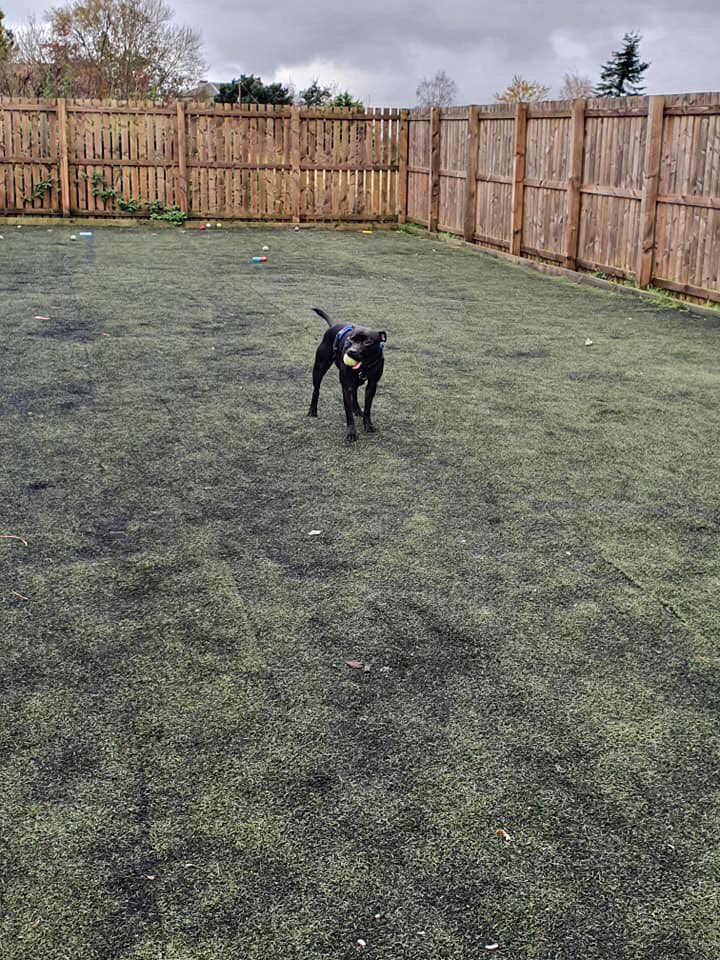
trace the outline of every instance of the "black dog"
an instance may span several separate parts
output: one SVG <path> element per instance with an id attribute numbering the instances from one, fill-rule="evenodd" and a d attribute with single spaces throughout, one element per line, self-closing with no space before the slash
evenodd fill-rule
<path id="1" fill-rule="evenodd" d="M 385 331 L 374 331 L 359 325 L 337 324 L 321 309 L 314 307 L 314 311 L 325 320 L 329 327 L 317 349 L 313 371 L 313 392 L 308 415 L 317 418 L 317 408 L 321 381 L 333 362 L 338 366 L 346 417 L 346 428 L 345 439 L 352 442 L 357 440 L 354 415 L 362 415 L 365 432 L 374 432 L 371 416 L 371 408 L 378 382 L 382 376 L 384 365 L 383 346 L 387 339 Z M 362 384 L 366 384 L 365 395 L 365 410 L 361 411 L 357 398 L 357 391 Z"/>

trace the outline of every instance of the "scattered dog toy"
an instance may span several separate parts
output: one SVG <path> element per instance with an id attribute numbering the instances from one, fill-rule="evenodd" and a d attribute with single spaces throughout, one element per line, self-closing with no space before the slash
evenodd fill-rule
<path id="1" fill-rule="evenodd" d="M 49 321 L 51 317 L 41 316 L 37 315 L 39 316 L 34 316 L 33 319 L 37 321 Z"/>
<path id="2" fill-rule="evenodd" d="M 300 227 L 296 225 L 292 227 L 293 232 L 298 232 L 300 231 Z"/>
<path id="3" fill-rule="evenodd" d="M 251 262 L 256 263 L 263 263 L 267 262 L 268 257 L 262 256 L 255 256 L 251 258 Z"/>
<path id="4" fill-rule="evenodd" d="M 73 241 L 74 241 L 78 238 L 74 234 L 70 236 L 70 240 Z"/>
<path id="5" fill-rule="evenodd" d="M 82 230 L 79 234 L 79 236 L 84 237 L 89 237 L 93 236 L 92 232 L 88 231 L 83 232 Z"/>
<path id="6" fill-rule="evenodd" d="M 350 367 L 354 370 L 359 370 L 361 367 L 361 362 L 351 357 L 346 353 L 343 357 L 343 361 L 345 365 Z"/>
<path id="7" fill-rule="evenodd" d="M 269 246 L 267 245 L 263 245 L 262 249 L 264 253 L 265 252 L 269 251 Z"/>

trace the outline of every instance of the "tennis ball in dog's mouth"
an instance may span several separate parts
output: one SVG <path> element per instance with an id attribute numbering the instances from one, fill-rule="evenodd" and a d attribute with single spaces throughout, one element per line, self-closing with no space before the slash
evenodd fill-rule
<path id="1" fill-rule="evenodd" d="M 350 367 L 357 368 L 360 366 L 360 361 L 353 358 L 346 353 L 343 357 L 344 364 Z"/>

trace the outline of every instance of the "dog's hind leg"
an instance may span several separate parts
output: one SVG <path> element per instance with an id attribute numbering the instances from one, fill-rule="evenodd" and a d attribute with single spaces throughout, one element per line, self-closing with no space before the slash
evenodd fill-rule
<path id="1" fill-rule="evenodd" d="M 308 416 L 313 417 L 317 417 L 317 411 L 320 387 L 323 378 L 332 364 L 332 354 L 325 351 L 322 346 L 317 350 L 313 371 L 313 392 L 308 412 Z"/>

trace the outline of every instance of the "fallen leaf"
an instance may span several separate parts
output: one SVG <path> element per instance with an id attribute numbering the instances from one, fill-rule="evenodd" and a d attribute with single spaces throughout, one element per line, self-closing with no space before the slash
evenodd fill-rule
<path id="1" fill-rule="evenodd" d="M 503 828 L 498 828 L 495 832 L 497 836 L 501 837 L 507 842 L 511 842 L 512 838 L 510 834 Z"/>
<path id="2" fill-rule="evenodd" d="M 491 951 L 497 950 L 499 948 L 499 944 L 497 943 L 493 943 L 491 944 L 486 944 L 485 947 L 486 950 Z"/>
<path id="3" fill-rule="evenodd" d="M 45 316 L 41 316 L 37 315 L 39 316 L 34 316 L 33 320 L 40 321 L 49 321 L 50 317 Z"/>
<path id="4" fill-rule="evenodd" d="M 346 665 L 351 668 L 356 669 L 363 669 L 365 664 L 361 661 L 355 660 L 346 661 Z"/>
<path id="5" fill-rule="evenodd" d="M 309 531 L 308 536 L 316 536 L 320 535 L 322 531 L 318 530 L 313 530 Z"/>
<path id="6" fill-rule="evenodd" d="M 590 346 L 594 344 L 594 342 L 592 339 L 588 338 L 585 341 L 585 346 Z"/>

